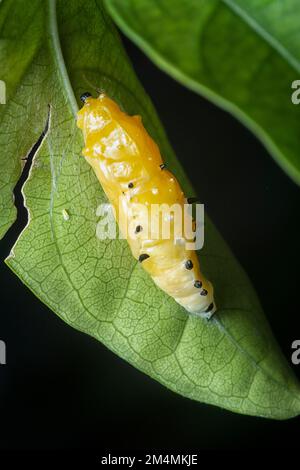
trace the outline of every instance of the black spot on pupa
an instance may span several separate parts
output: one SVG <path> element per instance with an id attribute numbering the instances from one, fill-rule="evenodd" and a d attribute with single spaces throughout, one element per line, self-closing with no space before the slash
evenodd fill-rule
<path id="1" fill-rule="evenodd" d="M 198 197 L 191 197 L 187 198 L 187 200 L 188 204 L 192 204 L 198 202 L 200 202 Z"/>
<path id="2" fill-rule="evenodd" d="M 80 99 L 84 104 L 85 102 L 88 97 L 91 97 L 91 94 L 88 92 L 83 93 L 80 97 Z"/>
<path id="3" fill-rule="evenodd" d="M 150 257 L 148 254 L 141 254 L 139 257 L 139 262 L 142 262 Z"/>
<path id="4" fill-rule="evenodd" d="M 196 280 L 194 283 L 194 287 L 197 288 L 201 288 L 202 286 L 202 282 L 200 280 Z"/>
<path id="5" fill-rule="evenodd" d="M 191 270 L 193 268 L 193 264 L 191 260 L 187 260 L 185 263 L 185 268 L 189 270 Z"/>
<path id="6" fill-rule="evenodd" d="M 134 186 L 132 182 L 131 181 L 128 185 L 128 188 L 133 188 Z"/>
<path id="7" fill-rule="evenodd" d="M 211 311 L 213 309 L 214 305 L 212 302 L 207 308 L 205 311 L 206 313 Z"/>
<path id="8" fill-rule="evenodd" d="M 200 295 L 205 296 L 207 295 L 208 291 L 205 289 L 203 289 L 200 294 Z"/>
<path id="9" fill-rule="evenodd" d="M 141 225 L 138 225 L 135 230 L 135 233 L 138 233 L 142 231 L 143 229 Z"/>

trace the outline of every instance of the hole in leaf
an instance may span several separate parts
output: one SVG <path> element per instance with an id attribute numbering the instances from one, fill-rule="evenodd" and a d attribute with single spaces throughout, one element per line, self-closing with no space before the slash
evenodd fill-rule
<path id="1" fill-rule="evenodd" d="M 43 141 L 49 130 L 50 114 L 50 104 L 49 106 L 47 120 L 43 131 L 36 142 L 34 144 L 29 151 L 26 157 L 22 159 L 25 163 L 20 176 L 13 190 L 14 199 L 14 203 L 17 210 L 17 216 L 15 221 L 2 239 L 2 243 L 5 247 L 5 251 L 8 255 L 21 233 L 27 225 L 29 216 L 27 208 L 25 204 L 23 192 L 22 192 L 24 185 L 29 177 L 34 158 L 36 154 L 41 146 Z"/>

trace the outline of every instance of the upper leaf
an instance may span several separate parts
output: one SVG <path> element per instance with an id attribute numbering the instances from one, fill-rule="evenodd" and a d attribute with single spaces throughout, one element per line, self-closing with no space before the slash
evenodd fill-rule
<path id="1" fill-rule="evenodd" d="M 195 0 L 162 0 L 154 2 L 147 0 L 105 0 L 110 13 L 123 31 L 144 50 L 155 63 L 180 82 L 205 96 L 237 117 L 259 137 L 279 164 L 296 182 L 300 184 L 300 159 L 299 155 L 300 139 L 299 129 L 300 107 L 292 103 L 292 83 L 299 78 L 300 68 L 300 4 L 298 0 Z"/>
<path id="2" fill-rule="evenodd" d="M 200 256 L 203 270 L 214 283 L 219 316 L 209 323 L 189 316 L 179 305 L 155 286 L 151 279 L 136 262 L 125 240 L 100 241 L 96 236 L 97 215 L 96 208 L 106 199 L 91 169 L 81 155 L 82 137 L 76 126 L 75 115 L 77 108 L 76 99 L 83 91 L 103 89 L 129 113 L 142 115 L 145 126 L 159 144 L 166 159 L 188 194 L 192 191 L 168 143 L 152 105 L 135 76 L 112 24 L 103 10 L 101 1 L 89 2 L 85 0 L 61 1 L 56 6 L 54 0 L 44 1 L 6 0 L 0 7 L 1 38 L 0 47 L 2 59 L 12 60 L 3 77 L 8 86 L 8 104 L 1 108 L 1 163 L 6 182 L 2 189 L 9 213 L 1 212 L 2 226 L 7 227 L 12 218 L 12 202 L 11 191 L 20 173 L 20 159 L 30 148 L 44 128 L 50 104 L 49 128 L 33 164 L 24 192 L 30 217 L 29 223 L 20 236 L 7 262 L 24 283 L 45 303 L 65 321 L 74 327 L 95 337 L 126 360 L 176 392 L 193 399 L 219 405 L 238 412 L 280 419 L 297 415 L 300 410 L 300 394 L 297 382 L 275 343 L 256 296 L 245 274 L 211 223 L 206 219 L 206 245 Z M 13 62 L 23 44 L 27 45 L 22 60 Z"/>

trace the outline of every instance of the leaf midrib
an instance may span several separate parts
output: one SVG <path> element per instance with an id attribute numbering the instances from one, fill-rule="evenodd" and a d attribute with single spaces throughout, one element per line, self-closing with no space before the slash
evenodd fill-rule
<path id="1" fill-rule="evenodd" d="M 59 75 L 63 83 L 74 117 L 76 117 L 78 110 L 78 106 L 69 77 L 66 66 L 63 56 L 59 37 L 57 20 L 56 9 L 56 0 L 48 0 L 48 24 L 51 43 L 52 49 L 53 57 L 58 69 Z"/>

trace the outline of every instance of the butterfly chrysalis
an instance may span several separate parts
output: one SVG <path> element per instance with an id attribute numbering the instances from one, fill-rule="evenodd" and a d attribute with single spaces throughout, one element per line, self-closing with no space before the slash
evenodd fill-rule
<path id="1" fill-rule="evenodd" d="M 211 283 L 204 277 L 200 270 L 198 258 L 194 250 L 187 249 L 187 238 L 184 231 L 177 237 L 178 226 L 175 227 L 173 207 L 183 208 L 188 201 L 174 175 L 166 169 L 158 147 L 143 126 L 140 116 L 130 116 L 123 112 L 115 102 L 103 93 L 97 98 L 93 98 L 88 92 L 81 96 L 84 105 L 78 114 L 78 126 L 83 132 L 85 143 L 83 155 L 94 170 L 96 175 L 113 207 L 121 232 L 125 234 L 133 255 L 161 289 L 172 297 L 189 312 L 209 319 L 216 310 Z M 160 215 L 164 221 L 168 221 L 170 225 L 169 237 L 162 236 L 161 226 L 153 236 L 152 226 L 157 218 L 149 217 L 148 209 L 155 205 L 163 208 Z M 128 221 L 134 226 L 133 234 L 127 232 Z M 180 228 L 184 229 L 187 218 L 183 217 L 179 224 Z"/>

